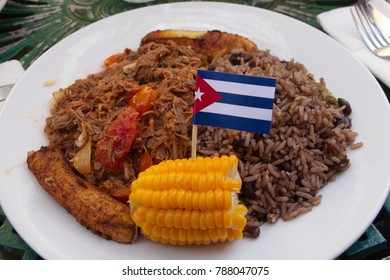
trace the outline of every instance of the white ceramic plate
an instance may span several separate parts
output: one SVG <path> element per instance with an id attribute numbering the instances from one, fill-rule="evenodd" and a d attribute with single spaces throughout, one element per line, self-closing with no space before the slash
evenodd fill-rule
<path id="1" fill-rule="evenodd" d="M 9 220 L 25 241 L 41 256 L 49 259 L 333 259 L 343 252 L 361 235 L 377 215 L 389 191 L 390 166 L 387 161 L 390 155 L 390 131 L 382 128 L 390 123 L 390 112 L 387 99 L 373 76 L 348 51 L 322 32 L 286 16 L 265 10 L 241 5 L 199 2 L 153 6 L 122 13 L 97 22 L 73 34 L 46 52 L 28 69 L 7 100 L 0 119 L 0 194 L 1 204 Z M 141 238 L 134 245 L 124 245 L 102 239 L 80 225 L 39 186 L 34 177 L 28 170 L 25 161 L 27 152 L 48 143 L 43 131 L 45 119 L 48 115 L 51 93 L 58 88 L 65 87 L 74 81 L 100 69 L 105 58 L 128 47 L 135 49 L 144 35 L 154 29 L 178 28 L 200 30 L 210 30 L 217 29 L 243 35 L 253 40 L 262 48 L 269 48 L 274 54 L 286 59 L 294 58 L 303 63 L 317 78 L 324 77 L 329 88 L 336 97 L 343 97 L 350 101 L 353 108 L 353 128 L 360 133 L 358 139 L 364 142 L 364 148 L 349 152 L 352 167 L 324 189 L 322 203 L 311 212 L 288 222 L 280 221 L 273 225 L 262 226 L 260 239 L 245 238 L 231 243 L 217 244 L 211 246 L 187 247 L 163 246 Z M 42 86 L 44 82 L 50 79 L 56 80 L 56 84 L 49 87 Z"/>

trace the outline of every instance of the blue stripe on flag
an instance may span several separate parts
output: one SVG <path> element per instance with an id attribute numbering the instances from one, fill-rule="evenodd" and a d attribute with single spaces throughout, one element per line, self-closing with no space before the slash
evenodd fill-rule
<path id="1" fill-rule="evenodd" d="M 218 92 L 222 97 L 223 98 L 216 102 L 221 103 L 222 103 L 238 105 L 252 107 L 268 109 L 273 109 L 273 100 L 274 99 L 249 96 L 235 94 L 220 92 Z"/>
<path id="2" fill-rule="evenodd" d="M 276 79 L 274 78 L 269 78 L 254 76 L 245 75 L 241 75 L 223 72 L 219 72 L 202 70 L 197 70 L 197 73 L 204 79 L 209 79 L 225 81 L 231 82 L 242 83 L 265 86 L 274 87 L 276 86 Z"/>
<path id="3" fill-rule="evenodd" d="M 219 114 L 201 112 L 197 112 L 193 117 L 193 124 L 206 125 L 210 126 L 214 126 L 233 129 L 238 130 L 242 130 L 250 132 L 259 133 L 269 133 L 271 126 L 271 121 L 251 119 Z"/>

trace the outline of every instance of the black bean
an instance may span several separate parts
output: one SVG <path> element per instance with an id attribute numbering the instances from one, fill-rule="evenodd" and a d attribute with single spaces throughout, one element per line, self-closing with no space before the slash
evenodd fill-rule
<path id="1" fill-rule="evenodd" d="M 254 184 L 248 183 L 244 183 L 241 188 L 241 193 L 239 194 L 243 197 L 247 198 L 254 199 L 256 198 L 255 189 L 253 185 Z"/>
<path id="2" fill-rule="evenodd" d="M 342 98 L 338 98 L 338 102 L 340 107 L 345 105 L 345 109 L 344 107 L 343 112 L 346 116 L 349 116 L 352 112 L 352 108 L 350 104 L 346 99 Z"/>
<path id="3" fill-rule="evenodd" d="M 290 162 L 288 161 L 283 162 L 280 166 L 280 169 L 285 171 L 290 172 L 292 171 L 292 166 Z"/>
<path id="4" fill-rule="evenodd" d="M 336 122 L 336 124 L 337 126 L 341 124 L 344 124 L 346 128 L 351 128 L 352 124 L 352 122 L 351 118 L 347 116 L 344 116 Z"/>
<path id="5" fill-rule="evenodd" d="M 329 168 L 338 172 L 345 171 L 349 166 L 349 161 L 350 163 L 349 159 L 345 157 L 346 158 L 340 159 L 342 160 L 338 163 L 334 163 L 334 164 L 329 166 Z"/>
<path id="6" fill-rule="evenodd" d="M 327 151 L 329 151 L 330 154 L 338 156 L 336 155 L 339 155 L 341 153 L 342 149 L 339 144 L 334 142 L 329 141 L 325 143 Z"/>
<path id="7" fill-rule="evenodd" d="M 266 214 L 265 214 L 258 212 L 254 212 L 252 213 L 252 217 L 253 217 L 259 222 L 265 222 L 267 221 L 267 217 Z"/>
<path id="8" fill-rule="evenodd" d="M 252 68 L 256 67 L 256 62 L 254 60 L 250 60 L 248 64 L 249 67 Z"/>
<path id="9" fill-rule="evenodd" d="M 315 148 L 322 151 L 324 148 L 324 143 L 322 142 L 317 143 L 315 144 Z"/>
<path id="10" fill-rule="evenodd" d="M 260 233 L 260 227 L 256 226 L 249 226 L 251 227 L 246 227 L 244 231 L 244 235 L 248 237 L 256 238 L 259 237 Z"/>
<path id="11" fill-rule="evenodd" d="M 245 140 L 243 139 L 235 139 L 232 144 L 234 148 L 245 147 L 244 144 L 245 146 Z"/>
<path id="12" fill-rule="evenodd" d="M 250 61 L 252 58 L 252 56 L 242 53 L 238 53 L 240 54 L 232 54 L 230 58 L 230 63 L 231 61 L 232 65 L 240 65 L 242 61 L 243 62 L 245 63 Z"/>

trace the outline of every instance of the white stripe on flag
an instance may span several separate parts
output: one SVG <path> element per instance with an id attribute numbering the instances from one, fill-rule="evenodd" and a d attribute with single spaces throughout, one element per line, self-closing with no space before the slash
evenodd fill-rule
<path id="1" fill-rule="evenodd" d="M 259 97 L 274 99 L 275 91 L 275 87 L 264 86 L 251 84 L 238 83 L 218 80 L 208 79 L 204 79 L 208 84 L 218 92 L 222 92 L 236 94 L 244 95 L 248 96 Z"/>
<path id="2" fill-rule="evenodd" d="M 212 104 L 201 110 L 201 112 L 213 113 L 218 114 L 229 115 L 239 117 L 269 121 L 272 120 L 272 109 L 266 109 L 236 105 L 221 103 L 216 102 Z"/>

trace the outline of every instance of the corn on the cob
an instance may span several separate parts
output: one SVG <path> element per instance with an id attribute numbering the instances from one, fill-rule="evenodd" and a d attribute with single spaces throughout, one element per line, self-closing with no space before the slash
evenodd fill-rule
<path id="1" fill-rule="evenodd" d="M 238 160 L 236 156 L 221 156 L 223 157 L 205 158 L 199 157 L 195 160 L 189 159 L 169 160 L 153 166 L 140 173 L 138 179 L 131 184 L 131 193 L 129 198 L 134 222 L 139 226 L 144 236 L 156 242 L 184 245 L 189 244 L 206 244 L 242 238 L 242 232 L 245 227 L 247 208 L 238 202 L 238 193 L 241 187 L 241 179 L 237 170 Z"/>

